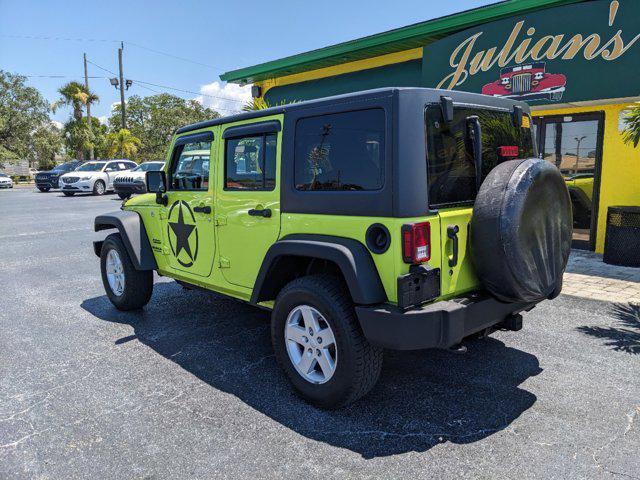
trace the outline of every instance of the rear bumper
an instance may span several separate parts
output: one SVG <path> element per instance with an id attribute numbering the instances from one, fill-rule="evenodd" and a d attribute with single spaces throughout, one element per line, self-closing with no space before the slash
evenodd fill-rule
<path id="1" fill-rule="evenodd" d="M 436 302 L 415 310 L 403 311 L 391 305 L 383 305 L 369 307 L 361 306 L 356 307 L 357 316 L 366 338 L 373 344 L 385 348 L 400 350 L 411 350 L 431 348 L 446 348 L 458 344 L 466 337 L 502 322 L 512 315 L 533 308 L 536 304 L 525 304 L 503 303 L 486 294 L 477 293 L 458 299 Z"/>

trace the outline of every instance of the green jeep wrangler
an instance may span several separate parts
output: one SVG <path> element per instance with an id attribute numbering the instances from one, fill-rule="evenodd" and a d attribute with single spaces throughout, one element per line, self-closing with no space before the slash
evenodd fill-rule
<path id="1" fill-rule="evenodd" d="M 120 310 L 140 309 L 151 299 L 154 271 L 177 280 L 185 288 L 206 288 L 271 310 L 271 334 L 275 357 L 298 392 L 309 402 L 327 409 L 343 406 L 366 394 L 375 385 L 381 370 L 383 349 L 465 348 L 460 343 L 468 336 L 485 336 L 497 329 L 520 330 L 523 312 L 559 294 L 570 248 L 572 224 L 570 198 L 562 175 L 552 164 L 536 158 L 527 104 L 469 93 L 417 88 L 386 88 L 320 99 L 225 117 L 180 128 L 173 139 L 164 171 L 146 173 L 148 193 L 126 201 L 120 211 L 96 217 L 95 230 L 118 230 L 93 246 L 101 261 L 102 278 L 108 298 Z"/>

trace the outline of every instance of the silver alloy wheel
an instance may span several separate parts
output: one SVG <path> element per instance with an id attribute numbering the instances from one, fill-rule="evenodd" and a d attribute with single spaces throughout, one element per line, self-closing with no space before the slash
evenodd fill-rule
<path id="1" fill-rule="evenodd" d="M 95 185 L 95 190 L 98 195 L 100 195 L 104 194 L 105 190 L 104 182 L 98 181 L 97 182 Z"/>
<path id="2" fill-rule="evenodd" d="M 109 285 L 114 295 L 119 296 L 123 294 L 125 287 L 125 275 L 122 262 L 119 253 L 114 249 L 110 249 L 107 255 L 106 262 L 106 274 Z"/>
<path id="3" fill-rule="evenodd" d="M 335 372 L 338 359 L 337 345 L 334 334 L 329 324 L 319 311 L 309 305 L 301 305 L 294 308 L 288 315 L 284 333 L 287 352 L 292 363 L 300 375 L 306 380 L 315 384 L 321 384 L 329 381 Z"/>

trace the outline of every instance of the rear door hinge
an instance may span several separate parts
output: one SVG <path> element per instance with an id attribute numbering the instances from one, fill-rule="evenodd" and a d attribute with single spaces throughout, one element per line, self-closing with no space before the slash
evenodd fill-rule
<path id="1" fill-rule="evenodd" d="M 219 262 L 219 268 L 230 268 L 230 260 L 224 257 L 220 257 Z"/>
<path id="2" fill-rule="evenodd" d="M 215 225 L 218 226 L 222 226 L 227 224 L 227 219 L 226 215 L 216 215 L 215 218 Z"/>

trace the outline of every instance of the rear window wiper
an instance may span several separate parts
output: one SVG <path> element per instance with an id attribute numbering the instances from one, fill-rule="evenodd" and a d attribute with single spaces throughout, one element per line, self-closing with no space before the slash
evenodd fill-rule
<path id="1" fill-rule="evenodd" d="M 483 165 L 482 154 L 482 133 L 481 124 L 478 115 L 472 115 L 466 118 L 467 134 L 471 147 L 473 155 L 476 174 L 476 192 L 479 191 L 482 180 L 482 169 Z"/>

